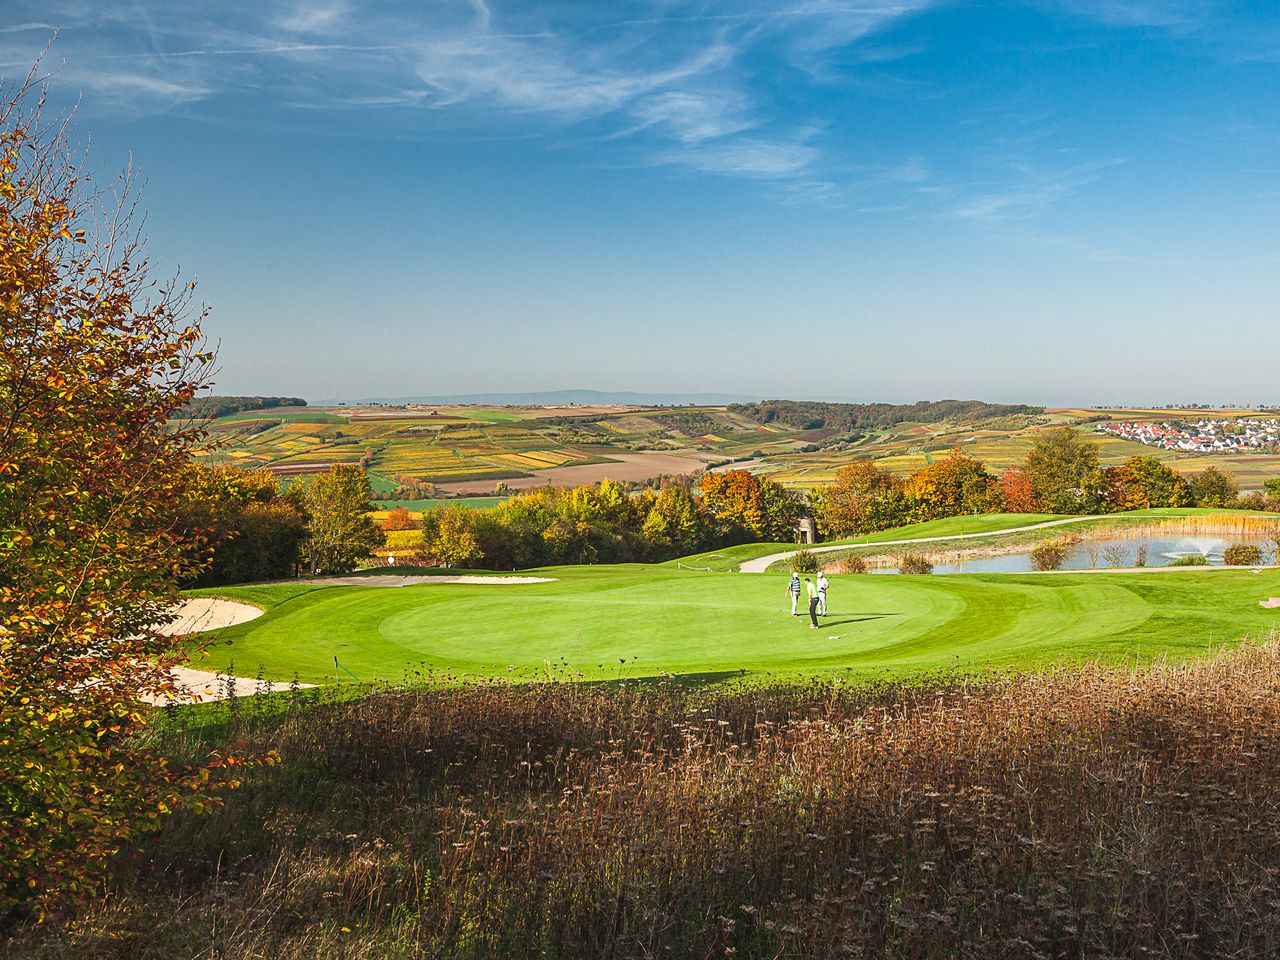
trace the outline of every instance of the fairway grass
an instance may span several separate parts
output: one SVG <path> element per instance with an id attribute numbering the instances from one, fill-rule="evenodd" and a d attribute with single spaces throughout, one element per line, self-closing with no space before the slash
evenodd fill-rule
<path id="1" fill-rule="evenodd" d="M 806 616 L 790 617 L 784 576 L 692 572 L 655 564 L 550 568 L 539 572 L 556 582 L 514 585 L 437 584 L 394 588 L 293 583 L 200 591 L 257 604 L 267 610 L 263 618 L 224 630 L 194 667 L 252 675 L 259 669 L 274 681 L 334 682 L 333 657 L 361 680 L 401 680 L 424 668 L 447 673 L 528 678 L 551 670 L 561 677 L 608 679 L 676 674 L 712 679 L 746 672 L 779 675 L 837 671 L 861 677 L 1041 667 L 1084 660 L 1131 661 L 1184 656 L 1251 637 L 1259 640 L 1280 626 L 1280 612 L 1262 608 L 1258 601 L 1280 594 L 1280 570 L 1240 571 L 928 576 L 906 577 L 833 576 L 829 616 L 813 631 Z"/>

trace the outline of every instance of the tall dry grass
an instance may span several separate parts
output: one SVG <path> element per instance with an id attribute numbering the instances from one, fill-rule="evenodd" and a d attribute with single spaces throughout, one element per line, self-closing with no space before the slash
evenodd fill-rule
<path id="1" fill-rule="evenodd" d="M 1280 522 L 1275 517 L 1261 516 L 1250 514 L 1214 514 L 1205 516 L 1196 516 L 1137 523 L 1123 523 L 1112 529 L 1128 533 L 1133 536 L 1147 535 L 1156 536 L 1172 534 L 1201 535 L 1241 539 L 1266 539 L 1280 533 Z"/>
<path id="2" fill-rule="evenodd" d="M 559 957 L 564 958 L 732 957 L 807 958 L 1272 957 L 1280 951 L 1280 639 L 1203 661 L 1134 671 L 1095 669 L 1033 677 L 856 689 L 826 680 L 798 688 L 704 692 L 676 686 L 493 685 L 432 692 L 382 692 L 354 702 L 316 702 L 278 714 L 233 718 L 225 728 L 170 728 L 165 742 L 179 754 L 198 736 L 242 739 L 280 749 L 286 764 L 252 771 L 224 809 L 208 818 L 177 818 L 120 866 L 111 896 L 64 931 L 25 930 L 7 947 L 6 957 L 23 958 Z"/>

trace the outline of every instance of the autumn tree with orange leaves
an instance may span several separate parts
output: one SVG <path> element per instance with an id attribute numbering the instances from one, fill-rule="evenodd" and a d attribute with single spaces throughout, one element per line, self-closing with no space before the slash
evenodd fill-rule
<path id="1" fill-rule="evenodd" d="M 1122 511 L 1152 508 L 1188 507 L 1196 504 L 1192 486 L 1186 479 L 1153 456 L 1132 456 L 1119 466 L 1103 469 L 1106 505 L 1110 510 Z"/>
<path id="2" fill-rule="evenodd" d="M 174 508 L 183 495 L 191 452 L 201 439 L 198 431 L 166 428 L 170 415 L 205 385 L 210 355 L 204 350 L 192 284 L 154 282 L 138 236 L 129 226 L 133 203 L 128 175 L 105 192 L 81 174 L 65 120 L 49 121 L 34 74 L 0 94 L 0 921 L 28 911 L 42 916 L 51 908 L 94 890 L 108 859 L 123 843 L 181 805 L 205 805 L 212 763 L 178 766 L 149 751 L 136 737 L 148 718 L 143 697 L 171 690 L 169 670 L 180 654 L 154 627 L 169 619 L 177 580 L 191 572 L 191 539 L 174 530 Z"/>
<path id="3" fill-rule="evenodd" d="M 1004 511 L 1012 513 L 1038 513 L 1039 505 L 1036 499 L 1031 476 L 1020 466 L 1010 466 L 1001 473 L 999 478 L 1004 504 Z"/>
<path id="4" fill-rule="evenodd" d="M 719 473 L 705 473 L 700 481 L 701 503 L 720 528 L 722 536 L 729 540 L 758 538 L 763 540 L 786 541 L 794 539 L 794 529 L 803 509 L 802 501 L 777 483 L 740 469 Z"/>
<path id="5" fill-rule="evenodd" d="M 909 504 L 910 518 L 918 522 L 973 513 L 990 512 L 1001 504 L 1000 482 L 989 473 L 982 462 L 957 448 L 948 452 L 945 457 L 922 468 L 907 480 L 904 489 Z"/>
<path id="6" fill-rule="evenodd" d="M 902 524 L 908 508 L 901 478 L 877 467 L 871 460 L 860 460 L 837 469 L 833 483 L 813 494 L 813 504 L 821 532 L 828 537 L 854 536 L 891 528 Z"/>

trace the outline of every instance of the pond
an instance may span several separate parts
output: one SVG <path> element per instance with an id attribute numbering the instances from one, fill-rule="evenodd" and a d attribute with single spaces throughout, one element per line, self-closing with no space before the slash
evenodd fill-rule
<path id="1" fill-rule="evenodd" d="M 1085 540 L 1070 546 L 1066 560 L 1059 569 L 1073 570 L 1135 567 L 1140 547 L 1146 545 L 1146 567 L 1163 567 L 1184 556 L 1204 556 L 1211 565 L 1224 565 L 1223 551 L 1234 542 L 1258 542 L 1244 538 L 1186 535 L 1119 537 Z M 1024 573 L 1033 571 L 1030 555 L 1033 547 L 1029 545 L 1025 551 L 989 557 L 977 557 L 954 563 L 935 563 L 934 574 L 975 573 Z M 898 570 L 894 568 L 874 568 L 869 572 L 877 574 L 897 574 Z M 1274 562 L 1274 558 L 1264 546 L 1263 562 Z"/>

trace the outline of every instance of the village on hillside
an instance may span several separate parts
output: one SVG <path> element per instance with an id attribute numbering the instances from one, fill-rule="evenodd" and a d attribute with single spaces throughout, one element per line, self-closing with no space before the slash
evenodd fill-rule
<path id="1" fill-rule="evenodd" d="M 1097 424 L 1096 431 L 1146 445 L 1168 450 L 1214 453 L 1227 453 L 1257 451 L 1274 451 L 1280 448 L 1280 418 L 1251 420 L 1231 419 L 1206 419 L 1192 422 L 1184 421 L 1150 422 L 1109 422 Z"/>

